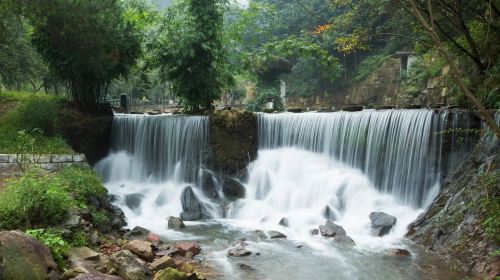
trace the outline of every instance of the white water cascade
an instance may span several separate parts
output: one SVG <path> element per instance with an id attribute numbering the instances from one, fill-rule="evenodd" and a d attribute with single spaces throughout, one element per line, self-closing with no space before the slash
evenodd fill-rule
<path id="1" fill-rule="evenodd" d="M 329 156 L 347 165 L 361 170 L 373 183 L 380 191 L 391 194 L 403 203 L 418 207 L 422 205 L 429 190 L 435 185 L 440 183 L 441 175 L 441 157 L 442 135 L 437 133 L 445 129 L 447 113 L 436 113 L 431 110 L 386 110 L 384 111 L 365 111 L 353 113 L 343 112 L 325 114 L 321 113 L 259 115 L 259 140 L 261 149 L 273 149 L 281 147 L 297 147 Z"/>
<path id="2" fill-rule="evenodd" d="M 204 160 L 209 152 L 208 141 L 209 128 L 208 117 L 125 115 L 115 115 L 112 134 L 112 153 L 94 167 L 104 176 L 106 186 L 115 199 L 114 203 L 124 211 L 129 227 L 142 226 L 170 240 L 196 239 L 203 243 L 203 251 L 209 259 L 224 269 L 224 279 L 280 279 L 292 269 L 305 279 L 421 279 L 420 272 L 402 262 L 376 257 L 383 250 L 389 248 L 408 248 L 403 239 L 407 225 L 414 220 L 439 192 L 440 182 L 467 154 L 464 145 L 455 140 L 455 134 L 469 116 L 449 111 L 415 110 L 387 110 L 377 111 L 288 114 L 259 114 L 258 119 L 259 150 L 257 159 L 248 166 L 248 177 L 243 183 L 246 189 L 246 197 L 228 204 L 211 201 L 202 193 Z M 187 228 L 181 231 L 167 230 L 167 216 L 178 216 L 183 211 L 181 203 L 182 191 L 189 185 L 211 214 L 214 220 L 187 223 Z M 246 259 L 256 270 L 253 278 L 238 270 L 232 259 L 227 257 L 227 249 L 234 240 L 243 236 L 248 237 L 248 249 L 263 254 Z M 330 239 L 311 235 L 311 230 L 325 223 L 326 218 L 343 227 L 356 244 L 355 251 L 335 246 Z M 371 235 L 370 212 L 384 212 L 397 217 L 397 222 L 390 233 L 381 238 Z M 254 238 L 255 230 L 276 230 L 287 235 L 287 241 Z M 306 244 L 304 251 L 297 251 L 296 243 Z M 441 132 L 452 127 L 452 137 Z M 284 217 L 287 221 L 287 226 L 278 225 Z M 275 265 L 276 259 L 283 260 L 280 266 Z"/>
<path id="3" fill-rule="evenodd" d="M 208 117 L 200 116 L 180 116 L 160 115 L 156 116 L 140 115 L 127 115 L 120 114 L 115 115 L 112 129 L 111 152 L 109 156 L 96 164 L 95 169 L 102 174 L 106 186 L 115 199 L 115 203 L 124 211 L 129 227 L 142 226 L 150 229 L 160 234 L 166 232 L 166 218 L 171 215 L 178 216 L 182 211 L 181 199 L 182 191 L 188 186 L 194 186 L 198 185 L 200 168 L 203 164 L 203 157 L 208 145 Z M 215 217 L 219 216 L 219 206 L 207 200 L 197 188 L 193 187 L 194 192 L 205 204 Z"/>

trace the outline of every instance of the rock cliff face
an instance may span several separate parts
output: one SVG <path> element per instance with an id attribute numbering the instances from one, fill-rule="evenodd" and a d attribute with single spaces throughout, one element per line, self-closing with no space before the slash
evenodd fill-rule
<path id="1" fill-rule="evenodd" d="M 490 136 L 482 139 L 468 159 L 458 169 L 443 186 L 441 192 L 435 199 L 429 208 L 413 223 L 409 227 L 408 238 L 425 247 L 425 249 L 438 255 L 454 269 L 471 274 L 492 279 L 500 275 L 500 259 L 497 255 L 499 246 L 498 225 L 498 208 L 500 192 L 500 141 L 494 139 Z M 484 222 L 493 217 L 489 224 Z"/>
<path id="2" fill-rule="evenodd" d="M 221 172 L 230 176 L 241 175 L 241 171 L 245 169 L 249 162 L 253 161 L 257 155 L 258 142 L 257 129 L 257 119 L 254 113 L 246 111 L 223 111 L 213 113 L 210 117 L 210 137 L 211 157 L 209 160 L 212 170 L 216 172 Z"/>
<path id="3" fill-rule="evenodd" d="M 92 116 L 87 114 L 82 113 L 72 108 L 67 108 L 61 111 L 60 117 L 62 124 L 62 131 L 71 147 L 77 152 L 85 154 L 88 161 L 91 165 L 103 158 L 108 154 L 111 135 L 111 130 L 113 119 L 113 113 L 111 110 L 107 110 L 97 113 Z"/>

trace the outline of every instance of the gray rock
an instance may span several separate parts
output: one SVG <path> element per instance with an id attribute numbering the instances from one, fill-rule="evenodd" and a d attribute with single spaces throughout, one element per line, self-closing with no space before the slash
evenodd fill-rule
<path id="1" fill-rule="evenodd" d="M 135 227 L 129 232 L 124 235 L 125 239 L 134 240 L 146 240 L 148 237 L 150 233 L 150 231 L 144 228 L 138 226 L 136 227 Z"/>
<path id="2" fill-rule="evenodd" d="M 71 228 L 76 226 L 80 224 L 81 219 L 80 214 L 77 209 L 73 209 L 69 210 L 66 216 L 66 219 L 63 224 L 65 228 Z"/>
<path id="3" fill-rule="evenodd" d="M 98 260 L 100 256 L 100 254 L 94 251 L 87 247 L 76 247 L 71 249 L 69 253 L 69 257 L 70 259 L 74 258 L 78 258 L 84 260 Z"/>
<path id="4" fill-rule="evenodd" d="M 225 177 L 222 186 L 222 192 L 224 193 L 225 197 L 231 200 L 235 200 L 240 199 L 245 197 L 246 190 L 244 186 L 238 181 L 232 178 L 228 177 Z"/>
<path id="5" fill-rule="evenodd" d="M 252 232 L 251 239 L 255 241 L 259 241 L 262 240 L 267 239 L 267 235 L 262 231 L 260 230 L 256 230 Z"/>
<path id="6" fill-rule="evenodd" d="M 287 218 L 283 218 L 279 221 L 279 225 L 286 227 L 288 227 L 289 223 L 288 219 Z"/>
<path id="7" fill-rule="evenodd" d="M 327 205 L 324 209 L 323 208 L 322 214 L 325 219 L 335 221 L 337 219 L 335 214 L 333 210 Z"/>
<path id="8" fill-rule="evenodd" d="M 268 234 L 270 239 L 277 239 L 286 238 L 288 237 L 284 234 L 280 232 L 276 231 L 269 231 L 267 232 Z"/>
<path id="9" fill-rule="evenodd" d="M 170 216 L 168 220 L 168 228 L 171 229 L 180 229 L 185 228 L 185 226 L 182 219 L 176 217 Z"/>
<path id="10" fill-rule="evenodd" d="M 314 235 L 318 235 L 319 234 L 319 230 L 317 229 L 311 229 L 310 232 L 310 234 L 314 236 Z"/>
<path id="11" fill-rule="evenodd" d="M 189 186 L 184 189 L 181 196 L 181 200 L 183 211 L 180 215 L 181 219 L 185 221 L 192 221 L 211 218 L 211 216 L 208 212 L 203 204 L 198 198 L 190 186 Z"/>
<path id="12" fill-rule="evenodd" d="M 73 162 L 73 158 L 71 154 L 62 154 L 58 155 L 54 154 L 53 156 L 52 154 L 51 161 L 53 163 L 64 163 Z"/>
<path id="13" fill-rule="evenodd" d="M 385 253 L 387 256 L 398 257 L 410 257 L 411 255 L 411 254 L 408 250 L 404 249 L 396 248 L 394 249 L 390 249 L 385 251 Z"/>
<path id="14" fill-rule="evenodd" d="M 341 236 L 345 236 L 346 234 L 345 230 L 340 226 L 328 220 L 327 220 L 324 226 L 323 225 L 319 226 L 319 230 L 322 236 L 329 237 Z"/>
<path id="15" fill-rule="evenodd" d="M 238 266 L 241 270 L 248 271 L 254 271 L 255 269 L 251 266 L 243 263 L 239 263 Z"/>
<path id="16" fill-rule="evenodd" d="M 237 257 L 241 257 L 248 256 L 252 254 L 250 251 L 248 251 L 244 245 L 240 243 L 241 244 L 238 244 L 234 247 L 229 250 L 228 253 L 229 256 Z"/>
<path id="17" fill-rule="evenodd" d="M 165 269 L 171 267 L 171 268 L 175 268 L 175 263 L 173 259 L 169 256 L 164 256 L 154 261 L 150 264 L 150 267 L 153 271 L 157 271 Z"/>
<path id="18" fill-rule="evenodd" d="M 389 233 L 392 228 L 396 223 L 397 221 L 396 217 L 387 214 L 383 212 L 372 212 L 369 216 L 372 225 L 372 229 L 371 231 L 372 235 L 381 237 Z"/>
<path id="19" fill-rule="evenodd" d="M 144 198 L 144 195 L 139 193 L 134 193 L 136 194 L 130 194 L 125 196 L 125 203 L 127 207 L 131 209 L 135 209 L 139 208 L 141 203 Z"/>
<path id="20" fill-rule="evenodd" d="M 217 189 L 217 185 L 216 181 L 211 173 L 207 171 L 204 171 L 202 177 L 202 184 L 201 189 L 206 197 L 214 199 L 220 198 L 219 197 Z"/>
<path id="21" fill-rule="evenodd" d="M 151 270 L 139 261 L 131 252 L 127 250 L 123 250 L 115 253 L 111 255 L 110 260 L 107 267 L 108 273 L 112 274 L 116 274 L 128 280 L 148 280 L 152 278 L 152 274 Z"/>
<path id="22" fill-rule="evenodd" d="M 338 235 L 334 237 L 333 241 L 338 244 L 346 246 L 354 246 L 355 244 L 354 240 L 348 236 L 346 235 Z"/>

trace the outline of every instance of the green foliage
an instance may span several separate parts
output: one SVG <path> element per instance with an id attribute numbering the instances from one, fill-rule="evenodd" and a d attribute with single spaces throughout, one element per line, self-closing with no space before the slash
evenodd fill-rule
<path id="1" fill-rule="evenodd" d="M 72 166 L 65 168 L 55 175 L 43 175 L 40 170 L 34 169 L 30 170 L 24 175 L 17 179 L 13 179 L 8 181 L 5 188 L 0 194 L 0 229 L 9 229 L 52 226 L 60 224 L 66 217 L 67 212 L 72 208 L 89 209 L 92 220 L 95 224 L 106 224 L 109 220 L 105 213 L 98 210 L 92 205 L 93 201 L 105 198 L 107 194 L 107 190 L 103 187 L 94 171 L 89 168 L 83 167 Z"/>
<path id="2" fill-rule="evenodd" d="M 158 49 L 157 61 L 165 78 L 173 82 L 175 92 L 177 96 L 181 97 L 185 107 L 190 110 L 197 110 L 201 107 L 210 108 L 213 101 L 219 98 L 225 86 L 233 83 L 232 76 L 228 71 L 226 56 L 222 43 L 222 34 L 223 12 L 225 1 L 221 0 L 188 0 L 175 2 L 168 10 L 165 21 L 162 27 L 162 31 L 158 39 Z"/>
<path id="3" fill-rule="evenodd" d="M 111 221 L 110 220 L 106 212 L 97 210 L 98 209 L 92 208 L 91 209 L 91 215 L 92 223 L 96 226 L 102 226 L 107 224 Z"/>
<path id="4" fill-rule="evenodd" d="M 364 80 L 372 73 L 378 68 L 383 65 L 383 63 L 387 61 L 390 57 L 390 56 L 382 54 L 380 55 L 376 55 L 370 56 L 361 62 L 358 67 L 356 75 L 353 81 L 360 82 Z"/>
<path id="5" fill-rule="evenodd" d="M 0 229 L 11 229 L 26 228 L 47 225 L 57 225 L 63 221 L 67 212 L 72 206 L 72 201 L 69 193 L 65 191 L 64 184 L 60 178 L 41 174 L 39 170 L 33 169 L 28 172 L 22 177 L 8 181 L 5 188 L 0 194 Z"/>
<path id="6" fill-rule="evenodd" d="M 5 153 L 26 153 L 30 154 L 53 153 L 72 153 L 71 149 L 66 142 L 58 133 L 58 112 L 61 106 L 59 98 L 51 97 L 46 95 L 15 92 L 8 91 L 0 93 L 0 104 L 7 104 L 8 111 L 4 115 L 0 115 L 0 152 Z"/>
<path id="7" fill-rule="evenodd" d="M 481 200 L 482 208 L 485 212 L 483 219 L 483 226 L 487 236 L 493 241 L 500 242 L 500 188 L 500 173 L 490 173 L 488 174 L 482 174 L 479 178 L 479 186 L 483 188 L 484 194 Z"/>
<path id="8" fill-rule="evenodd" d="M 74 166 L 70 166 L 65 168 L 59 172 L 58 176 L 62 179 L 65 184 L 65 189 L 72 194 L 73 197 L 79 205 L 87 205 L 91 204 L 91 199 L 97 198 L 98 199 L 102 199 L 107 197 L 107 190 L 103 187 L 101 182 L 97 174 L 92 169 L 84 167 Z"/>
<path id="9" fill-rule="evenodd" d="M 27 13 L 34 27 L 32 41 L 35 46 L 52 71 L 61 79 L 68 83 L 72 100 L 87 105 L 94 105 L 102 101 L 105 96 L 106 87 L 113 79 L 126 74 L 134 63 L 140 52 L 140 44 L 136 29 L 125 17 L 124 9 L 118 0 L 58 0 L 38 5 L 30 5 Z"/>
<path id="10" fill-rule="evenodd" d="M 26 101 L 19 104 L 15 109 L 8 112 L 3 121 L 6 124 L 19 130 L 25 130 L 32 131 L 35 129 L 39 129 L 44 135 L 53 136 L 57 131 L 58 113 L 60 109 L 60 105 L 57 99 L 41 95 L 26 99 Z"/>
<path id="11" fill-rule="evenodd" d="M 265 44 L 259 54 L 258 58 L 261 62 L 256 64 L 267 64 L 277 56 L 285 57 L 294 62 L 301 58 L 311 59 L 315 59 L 315 61 L 321 68 L 322 76 L 326 79 L 333 81 L 340 77 L 341 67 L 336 58 L 330 54 L 318 44 L 310 40 L 306 37 L 301 37 L 291 36 L 282 40 Z"/>
<path id="12" fill-rule="evenodd" d="M 66 266 L 65 258 L 69 251 L 70 247 L 68 243 L 62 238 L 62 232 L 52 229 L 32 229 L 26 231 L 26 234 L 38 240 L 48 247 L 54 260 L 58 265 L 60 269 L 64 269 Z"/>
<path id="13" fill-rule="evenodd" d="M 278 89 L 273 87 L 256 87 L 256 94 L 255 99 L 248 101 L 247 105 L 247 109 L 253 111 L 260 112 L 264 110 L 264 105 L 268 102 L 268 98 L 274 98 L 274 111 L 284 111 L 284 106 L 280 96 L 280 93 Z"/>
<path id="14" fill-rule="evenodd" d="M 70 243 L 74 247 L 80 247 L 87 246 L 89 242 L 87 234 L 82 230 L 78 230 L 75 232 L 74 233 Z"/>
<path id="15" fill-rule="evenodd" d="M 47 75 L 48 70 L 40 57 L 30 42 L 29 25 L 23 18 L 15 14 L 9 9 L 0 9 L 0 90 L 2 84 L 8 88 L 18 88 L 16 89 L 26 88 L 27 85 L 37 91 L 39 81 Z"/>

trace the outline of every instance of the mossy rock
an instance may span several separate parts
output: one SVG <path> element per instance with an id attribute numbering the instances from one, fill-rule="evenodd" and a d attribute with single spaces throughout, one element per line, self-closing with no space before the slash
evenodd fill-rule
<path id="1" fill-rule="evenodd" d="M 188 279 L 187 275 L 183 272 L 180 271 L 173 268 L 166 268 L 168 269 L 161 270 L 157 272 L 154 278 L 154 280 L 186 280 Z"/>
<path id="2" fill-rule="evenodd" d="M 246 167 L 248 163 L 256 158 L 257 154 L 258 139 L 257 132 L 257 117 L 254 113 L 246 111 L 236 111 L 222 111 L 214 113 L 210 117 L 210 147 L 213 153 L 212 165 L 212 169 L 224 171 L 229 175 L 235 175 Z"/>
<path id="3" fill-rule="evenodd" d="M 19 231 L 5 231 L 0 233 L 0 258 L 0 279 L 11 280 L 51 279 L 58 279 L 57 272 L 57 266 L 52 257 L 49 249 L 37 240 L 26 235 Z"/>

